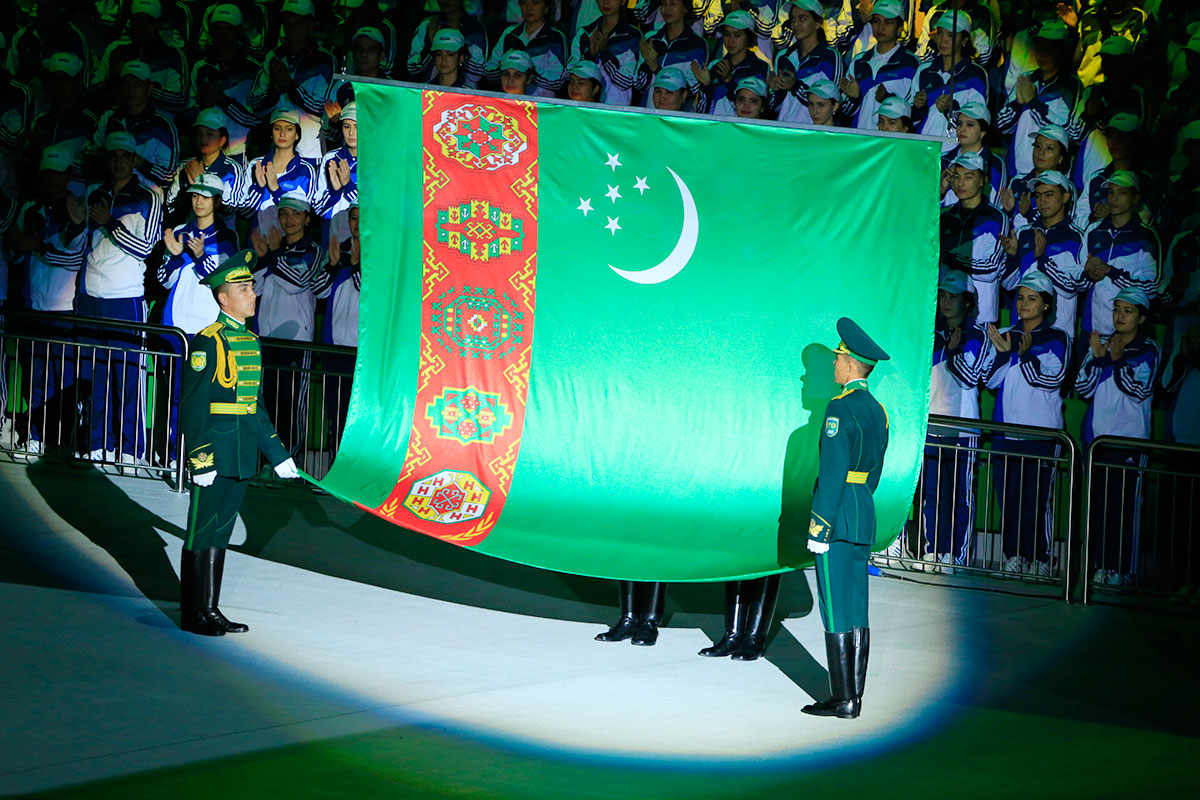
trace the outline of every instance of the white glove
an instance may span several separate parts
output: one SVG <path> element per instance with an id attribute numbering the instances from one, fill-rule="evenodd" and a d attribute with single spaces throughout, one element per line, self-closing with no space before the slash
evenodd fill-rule
<path id="1" fill-rule="evenodd" d="M 276 465 L 274 468 L 275 473 L 281 478 L 288 479 L 301 478 L 300 474 L 293 459 L 290 457 L 284 461 Z"/>
<path id="2" fill-rule="evenodd" d="M 807 549 L 815 554 L 822 554 L 828 552 L 830 548 L 830 544 L 817 541 L 813 539 L 809 539 L 807 542 Z"/>
<path id="3" fill-rule="evenodd" d="M 218 473 L 214 470 L 210 471 L 198 474 L 193 474 L 192 481 L 194 485 L 202 487 L 210 487 L 214 483 Z"/>

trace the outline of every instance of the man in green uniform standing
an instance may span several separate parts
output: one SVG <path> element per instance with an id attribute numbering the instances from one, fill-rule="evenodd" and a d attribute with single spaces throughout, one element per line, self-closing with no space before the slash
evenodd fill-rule
<path id="1" fill-rule="evenodd" d="M 815 554 L 818 596 L 824 626 L 831 694 L 830 699 L 802 707 L 804 713 L 850 719 L 860 715 L 869 648 L 867 562 L 876 533 L 873 493 L 879 482 L 888 438 L 888 419 L 884 407 L 868 392 L 867 379 L 876 363 L 890 358 L 855 322 L 843 317 L 836 323 L 841 342 L 836 350 L 835 379 L 844 391 L 829 402 L 821 435 L 819 473 L 814 492 L 807 547 Z"/>
<path id="2" fill-rule="evenodd" d="M 261 402 L 262 361 L 258 337 L 246 328 L 246 321 L 254 314 L 256 303 L 252 271 L 257 259 L 253 250 L 243 250 L 231 256 L 200 282 L 210 287 L 220 308 L 219 318 L 192 339 L 188 364 L 183 372 L 179 419 L 193 481 L 187 533 L 181 560 L 181 629 L 210 637 L 248 631 L 248 626 L 228 620 L 218 608 L 227 545 L 250 478 L 256 476 L 260 449 L 281 478 L 299 478 L 295 463 L 281 443 Z"/>

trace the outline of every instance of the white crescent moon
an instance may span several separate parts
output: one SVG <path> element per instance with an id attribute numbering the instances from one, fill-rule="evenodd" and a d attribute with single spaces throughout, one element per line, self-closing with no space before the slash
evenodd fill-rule
<path id="1" fill-rule="evenodd" d="M 675 276 L 686 266 L 693 254 L 698 240 L 699 227 L 697 210 L 692 194 L 683 180 L 672 169 L 666 167 L 677 184 L 681 197 L 683 209 L 683 223 L 679 238 L 674 248 L 664 261 L 653 267 L 639 271 L 628 271 L 619 269 L 610 264 L 610 268 L 624 279 L 641 284 L 655 284 L 663 282 Z"/>

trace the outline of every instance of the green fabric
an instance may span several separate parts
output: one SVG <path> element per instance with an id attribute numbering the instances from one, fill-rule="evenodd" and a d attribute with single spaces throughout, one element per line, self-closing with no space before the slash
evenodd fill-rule
<path id="1" fill-rule="evenodd" d="M 676 581 L 748 578 L 811 563 L 806 541 L 824 406 L 840 389 L 831 381 L 837 318 L 851 315 L 893 356 L 872 374 L 872 393 L 888 406 L 894 429 L 877 493 L 877 546 L 885 546 L 901 530 L 915 489 L 926 424 L 937 267 L 939 145 L 935 142 L 573 106 L 538 100 L 537 109 L 538 209 L 536 307 L 527 410 L 510 492 L 495 528 L 473 550 L 554 570 L 611 578 Z M 359 350 L 348 422 L 337 458 L 322 487 L 373 510 L 387 499 L 405 462 L 416 405 L 422 325 L 422 94 L 416 88 L 366 83 L 357 85 L 363 265 Z M 662 261 L 681 238 L 682 194 L 668 167 L 686 184 L 695 202 L 700 231 L 693 256 L 674 278 L 650 286 L 624 279 L 609 266 L 636 272 Z M 480 475 L 491 454 L 480 447 Z"/>
<path id="2" fill-rule="evenodd" d="M 818 593 L 818 603 L 825 630 L 831 632 L 850 632 L 854 627 L 864 628 L 869 627 L 868 612 L 868 586 L 867 563 L 871 547 L 865 544 L 856 544 L 844 541 L 834 541 L 828 552 L 815 556 L 816 582 Z"/>
<path id="3" fill-rule="evenodd" d="M 228 544 L 239 511 L 250 481 L 223 477 L 218 475 L 210 487 L 193 486 L 191 492 L 188 527 L 184 547 L 193 550 L 205 550 L 211 548 L 225 548 Z"/>

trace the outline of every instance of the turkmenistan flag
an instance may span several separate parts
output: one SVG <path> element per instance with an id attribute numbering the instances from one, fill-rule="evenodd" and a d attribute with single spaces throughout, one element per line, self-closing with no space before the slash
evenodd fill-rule
<path id="1" fill-rule="evenodd" d="M 752 576 L 809 563 L 804 543 L 825 404 L 839 389 L 831 380 L 837 318 L 851 316 L 893 356 L 872 377 L 872 390 L 891 414 L 891 442 L 877 502 L 880 547 L 896 537 L 911 505 L 925 433 L 937 262 L 938 142 L 892 138 L 374 84 L 358 85 L 363 262 L 360 344 L 348 425 L 325 488 L 401 526 L 502 558 L 566 572 L 628 579 L 705 580 Z"/>

